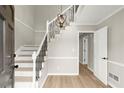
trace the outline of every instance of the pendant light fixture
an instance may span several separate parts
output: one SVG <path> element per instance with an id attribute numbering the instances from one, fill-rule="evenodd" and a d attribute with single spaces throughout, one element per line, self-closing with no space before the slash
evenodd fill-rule
<path id="1" fill-rule="evenodd" d="M 62 5 L 61 5 L 59 6 L 58 7 L 58 13 L 56 21 L 55 21 L 57 26 L 61 28 L 65 27 L 64 26 L 65 20 L 66 20 L 66 16 L 63 14 L 62 13 Z"/>

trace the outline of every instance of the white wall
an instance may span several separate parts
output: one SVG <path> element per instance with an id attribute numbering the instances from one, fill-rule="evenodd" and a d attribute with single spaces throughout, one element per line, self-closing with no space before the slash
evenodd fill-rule
<path id="1" fill-rule="evenodd" d="M 48 64 L 48 75 L 78 75 L 78 71 L 79 67 L 78 59 L 76 58 L 49 58 L 48 61 L 49 61 Z"/>
<path id="2" fill-rule="evenodd" d="M 35 30 L 38 31 L 45 31 L 46 29 L 46 22 L 47 20 L 51 21 L 53 19 L 57 16 L 58 11 L 57 7 L 59 6 L 56 5 L 37 5 L 35 8 Z M 63 10 L 67 8 L 69 6 L 67 5 L 63 5 Z"/>
<path id="3" fill-rule="evenodd" d="M 50 44 L 49 43 L 48 58 L 48 74 L 53 74 L 57 75 L 57 74 L 61 75 L 59 74 L 64 75 L 69 75 L 78 74 L 79 66 L 78 55 L 79 57 L 78 50 L 78 33 L 75 31 L 69 31 L 65 30 L 67 31 L 62 31 L 62 32 L 58 37 L 57 35 L 56 40 L 52 40 Z"/>
<path id="4" fill-rule="evenodd" d="M 34 6 L 30 6 L 24 5 L 26 6 L 22 5 L 24 6 L 20 5 L 16 5 L 15 8 L 15 50 L 16 50 L 21 46 L 31 44 L 31 45 L 34 44 Z"/>
<path id="5" fill-rule="evenodd" d="M 46 22 L 47 20 L 51 21 L 52 20 L 57 16 L 58 10 L 57 11 L 58 6 L 56 5 L 39 5 L 35 6 L 35 16 L 34 21 L 35 19 L 34 23 L 34 27 L 36 32 L 35 35 L 35 45 L 39 45 L 40 44 L 42 39 L 43 39 L 44 33 L 45 31 L 46 33 Z M 68 7 L 70 6 L 68 5 L 63 5 L 63 10 L 67 8 Z M 37 33 L 38 32 L 40 33 Z"/>
<path id="6" fill-rule="evenodd" d="M 108 70 L 109 72 L 107 73 L 111 73 L 119 77 L 119 81 L 116 81 L 108 76 L 108 85 L 109 83 L 112 87 L 119 88 L 124 88 L 124 74 L 123 76 L 124 70 L 124 64 L 118 64 L 118 62 L 108 62 Z"/>

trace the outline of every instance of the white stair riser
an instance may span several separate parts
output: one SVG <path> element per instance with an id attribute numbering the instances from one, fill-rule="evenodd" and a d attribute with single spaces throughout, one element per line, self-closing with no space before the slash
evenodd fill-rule
<path id="1" fill-rule="evenodd" d="M 20 51 L 21 50 L 37 50 L 39 48 L 37 47 L 21 47 Z"/>
<path id="2" fill-rule="evenodd" d="M 32 61 L 32 57 L 17 57 L 16 56 L 15 61 L 24 61 L 22 60 L 27 61 Z"/>
<path id="3" fill-rule="evenodd" d="M 33 63 L 15 63 L 15 65 L 19 65 L 20 68 L 27 67 L 33 67 Z"/>
<path id="4" fill-rule="evenodd" d="M 32 77 L 33 75 L 33 71 L 15 71 L 15 76 L 21 76 L 28 77 Z"/>
<path id="5" fill-rule="evenodd" d="M 31 88 L 32 86 L 32 82 L 15 82 L 15 88 Z"/>

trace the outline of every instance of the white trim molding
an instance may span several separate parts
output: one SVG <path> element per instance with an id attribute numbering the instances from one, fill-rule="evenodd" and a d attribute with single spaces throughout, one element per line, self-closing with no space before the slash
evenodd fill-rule
<path id="1" fill-rule="evenodd" d="M 123 70 L 124 66 L 124 63 L 121 63 L 116 61 L 112 61 L 108 60 L 107 64 L 108 62 L 110 66 L 113 67 L 113 70 L 111 67 L 111 70 L 107 72 L 109 73 L 113 73 L 114 75 L 114 72 L 116 76 L 117 75 L 119 79 L 119 82 L 113 81 L 108 75 L 108 84 L 114 88 L 119 88 L 121 86 L 122 88 L 123 80 L 124 80 L 123 77 L 123 72 L 124 68 Z M 114 69 L 114 67 L 118 67 L 116 68 Z M 109 79 L 110 79 L 110 80 L 109 81 Z"/>
<path id="2" fill-rule="evenodd" d="M 48 73 L 48 77 L 50 75 L 68 75 L 66 76 L 71 75 L 76 75 L 76 76 L 80 74 L 78 73 Z"/>
<path id="3" fill-rule="evenodd" d="M 113 12 L 109 15 L 101 20 L 94 25 L 98 25 L 103 22 L 117 13 L 123 9 L 124 9 L 124 7 L 120 7 L 120 8 Z"/>
<path id="4" fill-rule="evenodd" d="M 124 67 L 124 64 L 123 63 L 115 62 L 117 61 L 112 61 L 108 60 L 108 63 L 114 64 L 119 66 Z"/>
<path id="5" fill-rule="evenodd" d="M 34 29 L 30 26 L 25 23 L 19 19 L 15 17 L 15 21 L 16 21 L 22 24 L 26 27 L 28 28 L 32 31 L 34 31 Z"/>
<path id="6" fill-rule="evenodd" d="M 94 73 L 93 69 L 91 69 L 88 65 L 88 68 L 90 71 Z"/>
<path id="7" fill-rule="evenodd" d="M 94 33 L 96 31 L 80 31 L 82 30 L 78 31 L 78 33 Z"/>
<path id="8" fill-rule="evenodd" d="M 123 5 L 122 7 L 119 8 L 113 12 L 109 15 L 105 17 L 96 23 L 89 23 L 87 24 L 79 22 L 77 24 L 76 22 L 71 24 L 74 25 L 91 25 L 92 27 L 92 25 L 96 26 L 103 22 L 117 13 L 123 9 L 124 9 Z"/>
<path id="9" fill-rule="evenodd" d="M 87 23 L 89 24 L 87 24 L 79 22 L 78 23 L 74 22 L 73 22 L 69 25 L 74 26 L 96 26 L 96 24 Z"/>
<path id="10" fill-rule="evenodd" d="M 36 33 L 46 33 L 46 31 L 39 30 L 35 30 Z"/>
<path id="11" fill-rule="evenodd" d="M 78 59 L 78 57 L 48 57 L 48 59 Z"/>
<path id="12" fill-rule="evenodd" d="M 114 86 L 116 85 L 112 84 L 109 80 L 108 82 L 108 86 L 109 85 L 113 88 L 118 88 Z"/>

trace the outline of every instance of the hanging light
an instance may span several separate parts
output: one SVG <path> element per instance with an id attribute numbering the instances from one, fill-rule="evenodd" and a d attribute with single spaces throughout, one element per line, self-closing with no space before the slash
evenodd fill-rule
<path id="1" fill-rule="evenodd" d="M 62 28 L 64 27 L 65 19 L 66 21 L 66 16 L 62 14 L 62 4 L 59 9 L 58 7 L 58 9 L 59 13 L 58 13 L 56 21 L 57 27 L 58 25 L 61 29 Z"/>

